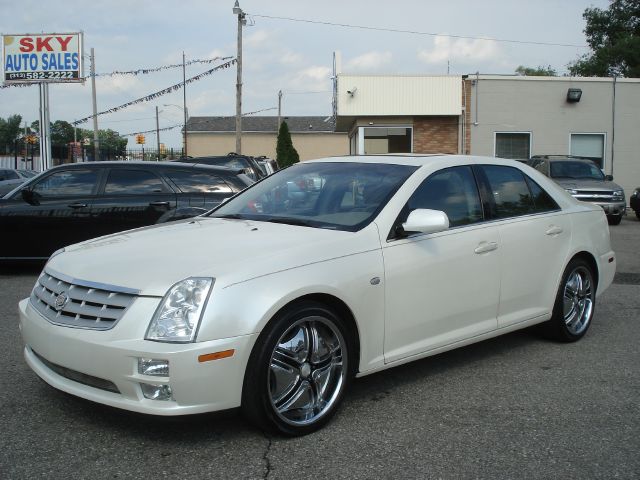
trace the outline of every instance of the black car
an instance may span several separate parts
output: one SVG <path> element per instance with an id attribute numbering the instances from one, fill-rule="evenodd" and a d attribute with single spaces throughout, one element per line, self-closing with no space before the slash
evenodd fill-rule
<path id="1" fill-rule="evenodd" d="M 215 166 L 220 166 L 235 169 L 243 169 L 244 173 L 253 180 L 257 181 L 267 176 L 266 172 L 262 169 L 255 158 L 247 155 L 239 155 L 235 153 L 229 153 L 228 155 L 216 156 L 210 156 L 187 158 L 181 158 L 175 161 L 178 162 L 196 164 L 201 164 Z"/>
<path id="2" fill-rule="evenodd" d="M 66 245 L 121 231 L 159 223 L 191 217 L 206 212 L 253 183 L 241 170 L 166 162 L 94 162 L 62 165 L 53 168 L 32 179 L 0 200 L 0 230 L 2 234 L 1 260 L 47 258 L 56 250 Z"/>
<path id="3" fill-rule="evenodd" d="M 639 187 L 635 189 L 633 193 L 630 197 L 630 205 L 631 209 L 635 212 L 636 217 L 640 220 L 640 187 Z"/>

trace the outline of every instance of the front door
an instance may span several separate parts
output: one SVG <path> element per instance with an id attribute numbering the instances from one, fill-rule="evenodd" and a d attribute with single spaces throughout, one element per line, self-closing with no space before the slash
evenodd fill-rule
<path id="1" fill-rule="evenodd" d="M 458 342 L 496 329 L 500 283 L 499 278 L 500 239 L 496 226 L 485 223 L 477 187 L 471 167 L 464 166 L 444 169 L 433 174 L 425 180 L 411 197 L 400 218 L 417 207 L 443 211 L 449 216 L 450 229 L 438 233 L 394 239 L 383 244 L 385 272 L 385 362 L 392 362 Z"/>

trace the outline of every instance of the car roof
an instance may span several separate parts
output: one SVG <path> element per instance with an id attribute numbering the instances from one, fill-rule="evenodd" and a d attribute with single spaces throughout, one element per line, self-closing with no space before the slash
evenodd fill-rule
<path id="1" fill-rule="evenodd" d="M 330 157 L 314 160 L 308 160 L 303 163 L 324 163 L 328 162 L 353 163 L 386 164 L 405 165 L 418 167 L 427 165 L 456 164 L 466 165 L 473 164 L 485 164 L 490 163 L 504 165 L 515 165 L 522 166 L 523 164 L 515 160 L 504 159 L 496 157 L 465 155 L 431 154 L 385 154 L 383 155 L 355 155 Z"/>
<path id="2" fill-rule="evenodd" d="M 51 171 L 56 169 L 65 168 L 82 168 L 87 166 L 108 167 L 112 166 L 131 167 L 160 168 L 183 169 L 185 168 L 201 170 L 211 172 L 239 174 L 244 172 L 244 169 L 239 169 L 220 166 L 216 166 L 187 162 L 159 161 L 160 162 L 150 161 L 99 161 L 97 162 L 84 162 L 59 165 L 50 169 Z"/>

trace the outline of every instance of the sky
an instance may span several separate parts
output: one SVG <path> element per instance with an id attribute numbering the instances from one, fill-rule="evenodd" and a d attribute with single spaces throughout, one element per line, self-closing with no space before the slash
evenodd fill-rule
<path id="1" fill-rule="evenodd" d="M 373 74 L 513 74 L 517 66 L 550 66 L 561 74 L 566 73 L 568 64 L 587 52 L 582 14 L 587 7 L 607 8 L 609 0 L 473 0 L 396 0 L 392 2 L 373 1 L 239 0 L 248 21 L 243 30 L 243 113 L 261 111 L 265 115 L 277 115 L 278 91 L 282 90 L 282 115 L 331 115 L 333 52 L 340 52 L 342 73 Z M 234 0 L 93 0 L 0 0 L 0 34 L 84 32 L 85 75 L 89 75 L 89 52 L 94 47 L 97 74 L 157 67 L 181 63 L 184 51 L 187 61 L 237 56 L 237 18 L 232 12 Z M 170 148 L 181 147 L 182 103 L 182 89 L 98 118 L 99 129 L 109 128 L 124 135 L 156 128 L 155 106 L 160 108 L 159 127 L 181 126 L 160 133 L 160 141 Z M 182 82 L 181 67 L 144 75 L 98 76 L 96 82 L 98 111 L 107 110 Z M 187 86 L 187 108 L 190 116 L 235 116 L 236 67 L 219 70 Z M 50 89 L 50 119 L 72 121 L 92 115 L 90 80 L 82 84 L 51 84 Z M 0 118 L 19 113 L 28 124 L 38 118 L 39 98 L 38 87 L 0 89 Z M 194 64 L 187 67 L 187 79 L 214 67 L 218 62 L 211 64 Z M 287 20 L 283 18 L 368 27 L 360 28 Z M 155 133 L 146 134 L 148 144 L 156 145 Z M 129 137 L 129 147 L 136 148 L 134 137 Z M 382 31 L 371 28 L 405 31 L 414 33 Z M 93 128 L 91 120 L 80 127 Z"/>

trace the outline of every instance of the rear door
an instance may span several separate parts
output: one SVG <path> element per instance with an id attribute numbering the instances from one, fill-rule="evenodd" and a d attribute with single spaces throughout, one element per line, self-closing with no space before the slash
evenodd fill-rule
<path id="1" fill-rule="evenodd" d="M 239 189 L 233 187 L 229 182 L 225 180 L 224 175 L 207 172 L 197 169 L 186 170 L 168 169 L 163 172 L 175 185 L 179 191 L 178 196 L 182 200 L 178 203 L 182 205 L 187 205 L 192 208 L 199 208 L 205 211 L 215 207 L 235 194 Z"/>
<path id="2" fill-rule="evenodd" d="M 29 187 L 31 194 L 28 202 L 23 196 L 21 190 L 0 205 L 0 225 L 2 230 L 4 247 L 0 256 L 15 258 L 45 258 L 61 247 L 91 238 L 92 234 L 90 211 L 98 186 L 100 168 L 82 168 L 58 169 L 40 179 Z"/>
<path id="3" fill-rule="evenodd" d="M 132 168 L 124 167 L 110 167 L 101 193 L 96 199 L 91 210 L 92 218 L 102 235 L 154 224 L 162 218 L 171 217 L 176 208 L 176 194 L 168 184 L 150 168 L 140 167 Z"/>
<path id="4" fill-rule="evenodd" d="M 499 229 L 501 248 L 501 284 L 498 326 L 505 327 L 548 314 L 552 309 L 559 279 L 564 267 L 571 240 L 571 219 L 539 185 L 517 168 L 497 165 L 485 165 L 479 168 L 484 174 L 483 181 L 487 182 L 491 193 L 492 217 Z"/>

